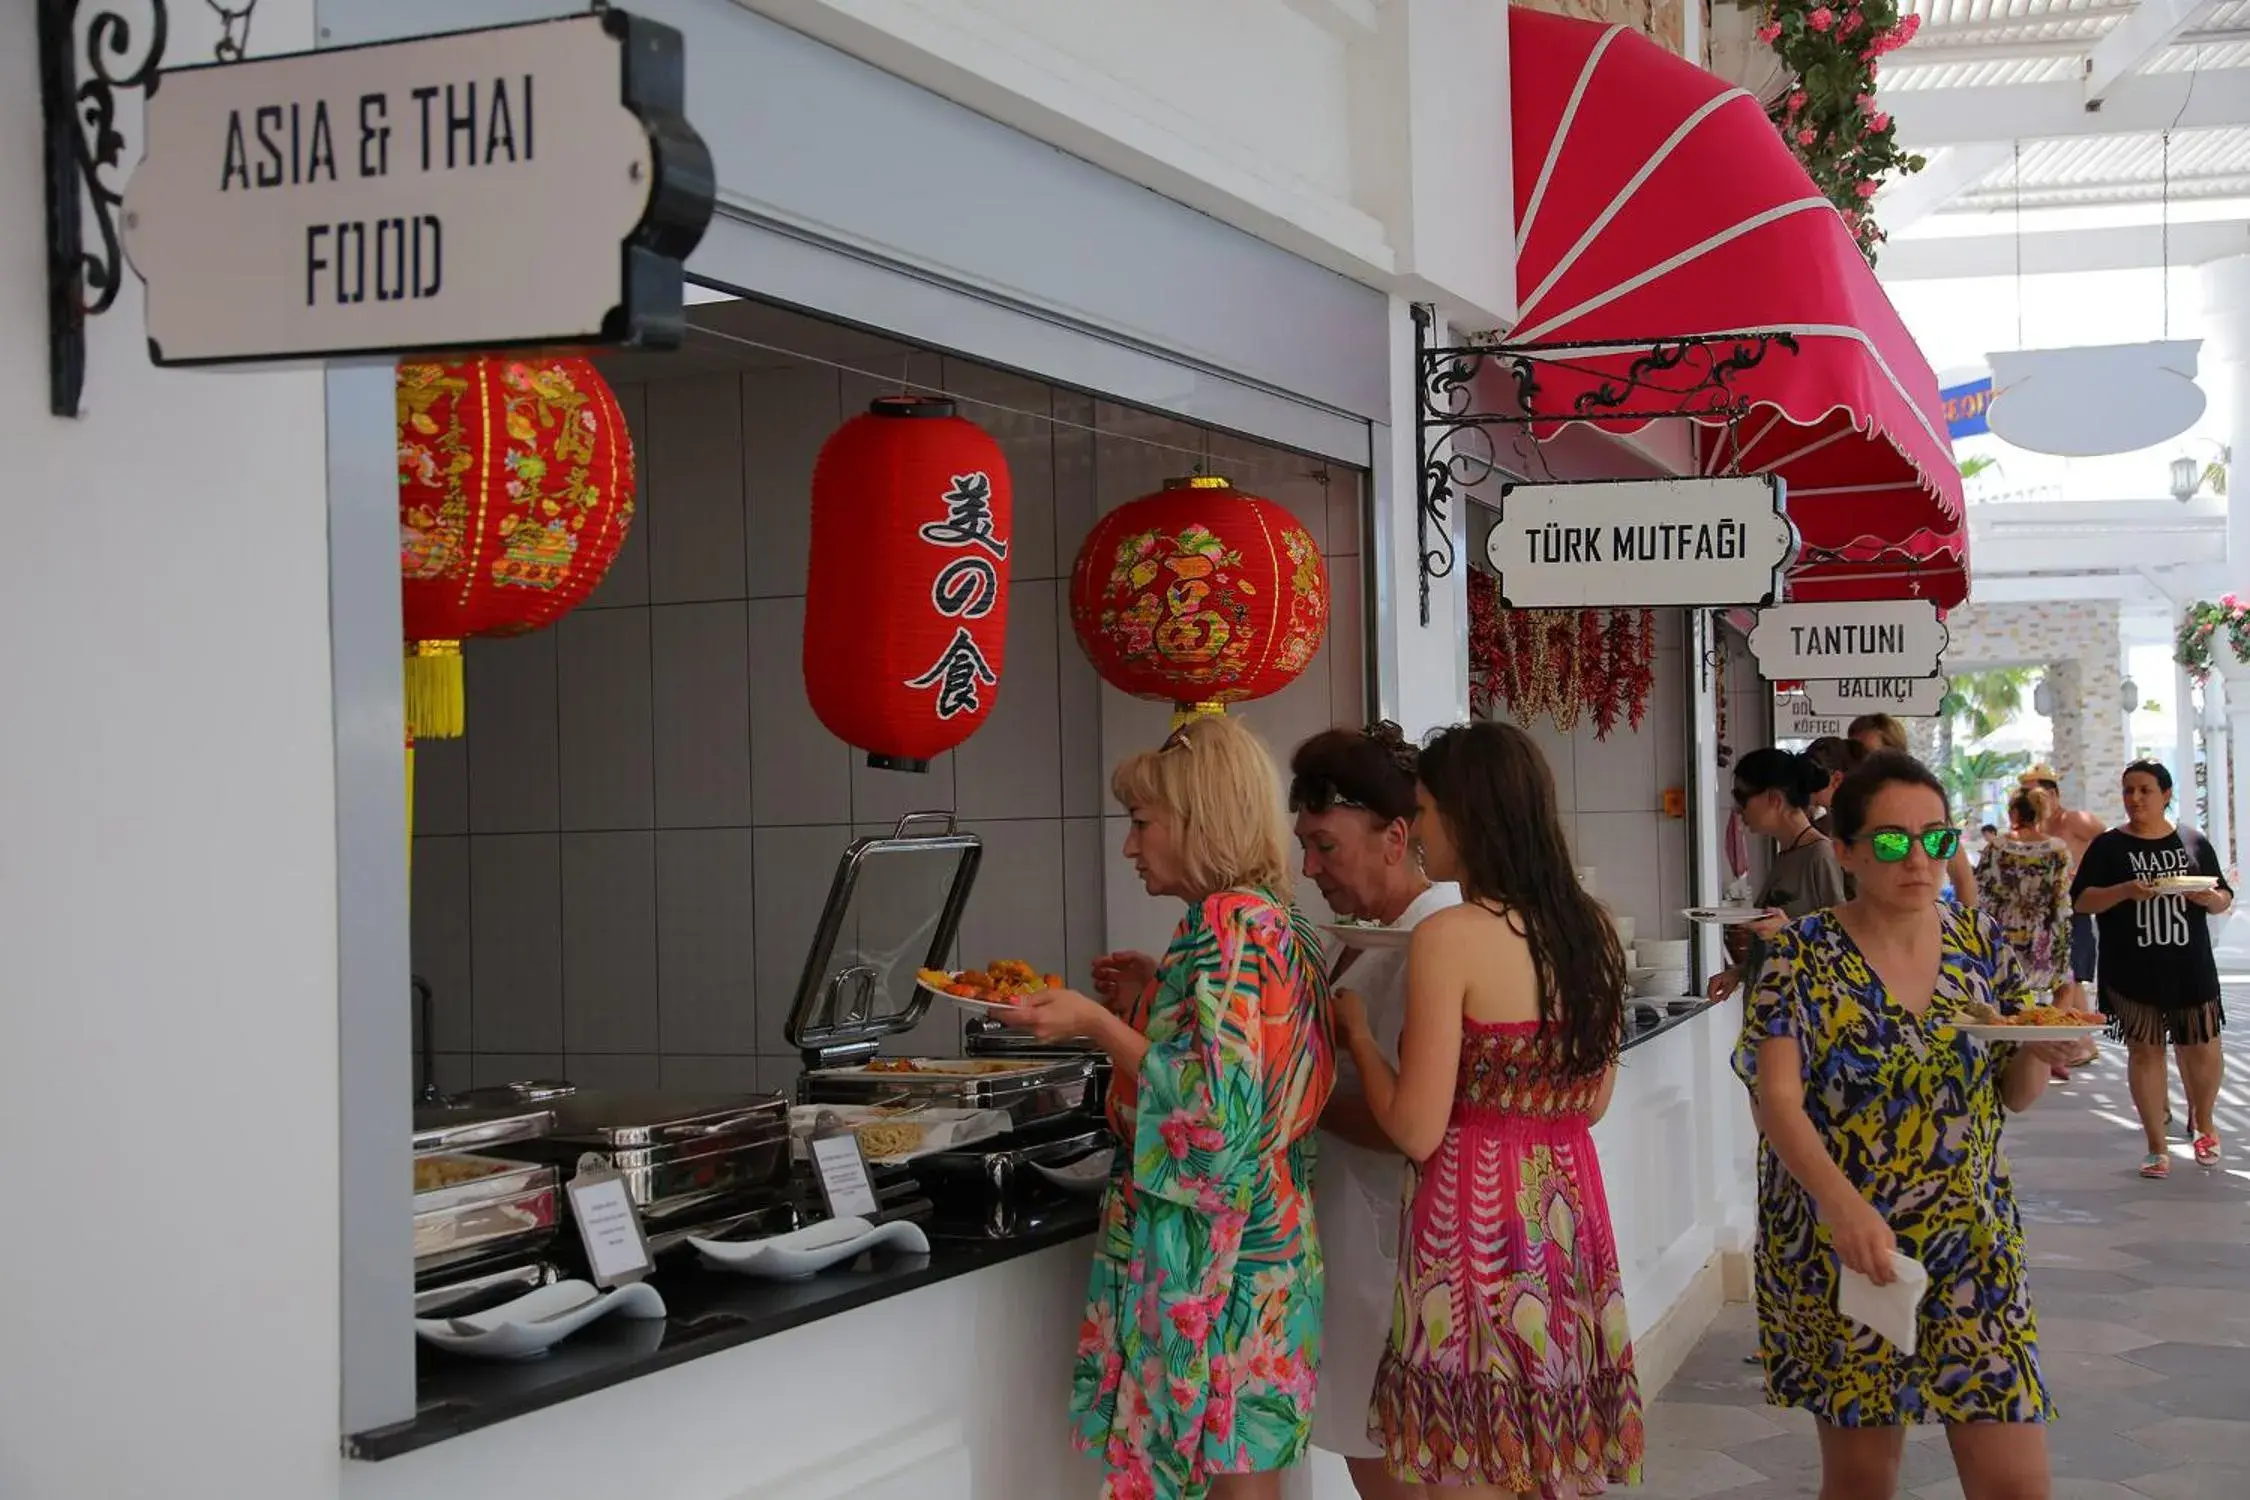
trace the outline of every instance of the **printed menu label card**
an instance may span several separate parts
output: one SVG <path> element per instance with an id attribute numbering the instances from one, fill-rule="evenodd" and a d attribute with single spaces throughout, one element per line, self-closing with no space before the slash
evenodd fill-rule
<path id="1" fill-rule="evenodd" d="M 591 1175 L 581 1173 L 567 1188 L 570 1205 L 595 1284 L 605 1289 L 640 1280 L 653 1268 L 653 1262 L 639 1218 L 623 1178 L 615 1174 Z"/>
<path id="2" fill-rule="evenodd" d="M 810 1147 L 823 1197 L 833 1219 L 855 1217 L 872 1220 L 879 1214 L 879 1204 L 858 1135 L 849 1132 L 812 1139 Z"/>

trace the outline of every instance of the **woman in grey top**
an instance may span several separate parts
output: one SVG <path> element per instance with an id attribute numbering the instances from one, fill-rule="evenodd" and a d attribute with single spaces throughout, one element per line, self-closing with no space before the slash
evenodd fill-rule
<path id="1" fill-rule="evenodd" d="M 1755 975 L 1767 941 L 1793 921 L 1847 899 L 1843 873 L 1829 840 L 1811 823 L 1813 798 L 1830 787 L 1830 773 L 1808 756 L 1770 747 L 1748 752 L 1735 765 L 1733 794 L 1744 824 L 1753 832 L 1775 840 L 1776 852 L 1754 902 L 1768 914 L 1755 924 L 1728 930 L 1729 950 L 1735 961 L 1712 978 L 1707 992 L 1712 1001 L 1722 1000 Z"/>

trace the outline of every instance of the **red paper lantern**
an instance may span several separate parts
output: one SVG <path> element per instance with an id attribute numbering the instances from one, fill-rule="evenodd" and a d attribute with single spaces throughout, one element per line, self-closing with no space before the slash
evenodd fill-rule
<path id="1" fill-rule="evenodd" d="M 630 433 L 612 391 L 592 364 L 580 358 L 515 358 L 494 356 L 457 363 L 401 363 L 396 376 L 401 559 L 409 735 L 454 738 L 464 731 L 460 646 L 467 637 L 518 634 L 542 628 L 582 602 L 599 583 L 625 539 L 634 511 L 635 469 Z"/>
<path id="2" fill-rule="evenodd" d="M 870 766 L 915 772 L 977 731 L 994 705 L 1004 666 L 1012 511 L 1011 481 L 999 443 L 943 400 L 903 396 L 880 399 L 830 436 L 814 470 L 803 672 L 811 707 L 832 734 L 867 753 Z"/>
<path id="3" fill-rule="evenodd" d="M 1101 518 L 1077 554 L 1071 585 L 1071 619 L 1081 647 L 1102 677 L 1120 690 L 1147 699 L 1173 702 L 1182 712 L 1222 710 L 1226 703 L 1270 696 L 1299 675 L 1322 645 L 1330 609 L 1325 564 L 1314 538 L 1284 507 L 1237 490 L 1224 478 L 1200 476 L 1169 482 L 1163 491 L 1132 501 Z"/>

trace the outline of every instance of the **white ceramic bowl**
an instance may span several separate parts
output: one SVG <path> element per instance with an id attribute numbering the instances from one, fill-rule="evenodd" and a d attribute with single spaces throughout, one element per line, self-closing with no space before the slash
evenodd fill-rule
<path id="1" fill-rule="evenodd" d="M 1684 996 L 1687 992 L 1688 975 L 1686 969 L 1655 969 L 1637 972 L 1633 982 L 1634 995 L 1644 998 L 1675 998 Z"/>

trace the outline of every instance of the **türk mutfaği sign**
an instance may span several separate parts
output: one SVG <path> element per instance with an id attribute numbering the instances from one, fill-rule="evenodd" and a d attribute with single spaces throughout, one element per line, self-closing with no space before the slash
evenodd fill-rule
<path id="1" fill-rule="evenodd" d="M 1762 605 L 1778 597 L 1781 571 L 1795 554 L 1797 537 L 1783 510 L 1783 485 L 1773 476 L 1505 486 L 1500 518 L 1485 538 L 1486 559 L 1499 579 L 1500 603 L 1509 608 L 1565 608 Z"/>

